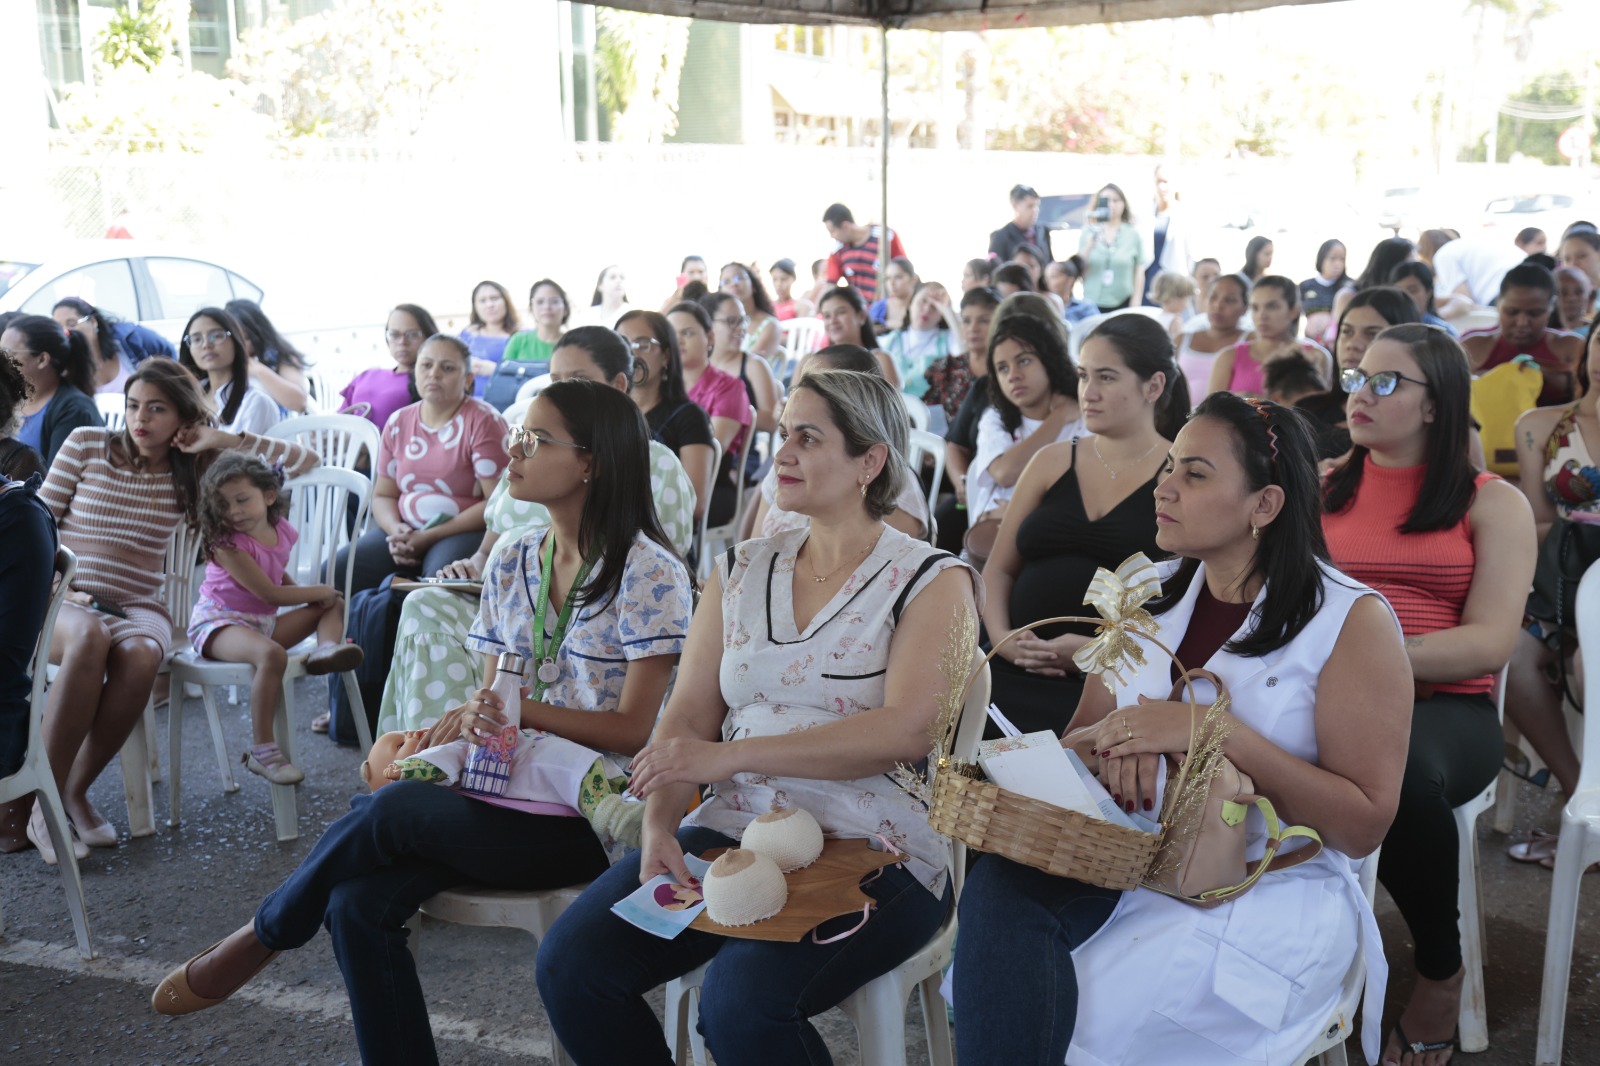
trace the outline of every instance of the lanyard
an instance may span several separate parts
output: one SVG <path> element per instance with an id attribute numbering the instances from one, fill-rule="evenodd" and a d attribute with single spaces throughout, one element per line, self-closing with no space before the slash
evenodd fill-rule
<path id="1" fill-rule="evenodd" d="M 570 621 L 577 591 L 583 584 L 590 570 L 590 560 L 585 560 L 567 591 L 547 653 L 545 623 L 553 571 L 554 535 L 553 531 L 547 535 L 541 563 L 540 586 L 535 608 L 534 641 L 534 656 L 537 666 L 532 693 L 534 699 L 541 699 L 546 689 L 559 679 L 560 672 L 555 656 L 563 641 Z"/>

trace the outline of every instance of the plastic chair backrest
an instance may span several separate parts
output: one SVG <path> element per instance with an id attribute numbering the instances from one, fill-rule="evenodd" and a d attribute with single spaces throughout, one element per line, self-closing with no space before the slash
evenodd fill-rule
<path id="1" fill-rule="evenodd" d="M 709 526 L 710 493 L 719 474 L 723 450 L 720 440 L 713 436 L 711 442 L 713 453 L 713 462 L 711 466 L 711 482 L 707 488 L 707 499 L 700 502 L 702 507 L 696 539 L 698 551 L 703 555 L 706 549 L 706 537 Z M 709 573 L 703 557 L 699 568 L 702 574 Z"/>
<path id="2" fill-rule="evenodd" d="M 201 556 L 201 531 L 181 521 L 169 542 L 166 556 L 162 592 L 162 599 L 172 621 L 175 640 L 180 646 L 187 641 L 186 632 L 198 592 L 195 580 L 196 567 L 206 562 Z"/>
<path id="3" fill-rule="evenodd" d="M 1582 696 L 1585 709 L 1600 707 L 1600 566 L 1590 566 L 1581 581 L 1576 598 L 1576 626 L 1584 675 Z M 1600 724 L 1594 724 L 1586 714 L 1582 733 L 1582 758 L 1577 793 L 1593 788 L 1600 788 Z"/>
<path id="4" fill-rule="evenodd" d="M 75 574 L 77 562 L 75 554 L 65 547 L 57 547 L 52 566 L 57 579 L 49 600 L 47 610 L 36 646 L 32 664 L 32 679 L 30 710 L 29 747 L 41 743 L 42 721 L 45 708 L 49 666 L 55 626 L 60 609 L 71 589 L 70 584 Z"/>
<path id="5" fill-rule="evenodd" d="M 757 432 L 755 428 L 757 413 L 755 406 L 748 406 L 750 421 L 745 430 L 738 457 L 734 470 L 737 490 L 736 494 L 734 516 L 727 524 L 736 528 L 744 517 L 749 493 L 745 475 L 749 456 L 752 450 Z"/>
<path id="6" fill-rule="evenodd" d="M 290 493 L 291 502 L 289 520 L 300 536 L 291 554 L 286 572 L 301 585 L 331 584 L 347 596 L 353 572 L 355 552 L 348 552 L 344 574 L 335 574 L 336 555 L 349 541 L 348 528 L 362 529 L 365 523 L 371 498 L 372 482 L 362 474 L 335 467 L 319 467 L 286 483 L 285 491 Z M 354 524 L 350 523 L 348 503 L 353 496 L 357 502 Z"/>
<path id="7" fill-rule="evenodd" d="M 824 324 L 820 318 L 812 317 L 790 319 L 779 324 L 784 344 L 792 359 L 796 361 L 822 346 L 818 342 L 825 338 L 826 332 Z"/>
<path id="8" fill-rule="evenodd" d="M 514 403 L 526 400 L 530 401 L 553 382 L 550 373 L 546 373 L 537 376 L 522 384 L 519 388 L 515 398 Z"/>
<path id="9" fill-rule="evenodd" d="M 307 366 L 303 369 L 308 395 L 308 413 L 313 411 L 331 414 L 338 411 L 342 402 L 342 398 L 337 391 L 333 389 L 325 373 L 315 366 Z"/>
<path id="10" fill-rule="evenodd" d="M 125 407 L 126 399 L 124 395 L 119 393 L 96 393 L 95 398 L 96 405 L 103 418 L 107 428 L 114 431 L 122 429 L 125 424 Z"/>
<path id="11" fill-rule="evenodd" d="M 288 417 L 267 430 L 266 436 L 301 444 L 316 452 L 323 466 L 354 470 L 356 461 L 363 449 L 369 453 L 369 465 L 375 465 L 380 444 L 380 430 L 365 417 L 337 414 L 321 414 Z"/>
<path id="12" fill-rule="evenodd" d="M 929 410 L 924 402 L 913 397 L 907 396 L 902 393 L 901 398 L 905 407 L 913 429 L 916 430 L 927 431 L 930 423 L 930 414 Z"/>
<path id="13" fill-rule="evenodd" d="M 928 500 L 930 517 L 936 509 L 945 466 L 946 455 L 944 438 L 925 430 L 912 429 L 910 433 L 907 460 L 913 473 L 919 476 L 922 470 L 922 455 L 928 455 L 935 465 Z"/>

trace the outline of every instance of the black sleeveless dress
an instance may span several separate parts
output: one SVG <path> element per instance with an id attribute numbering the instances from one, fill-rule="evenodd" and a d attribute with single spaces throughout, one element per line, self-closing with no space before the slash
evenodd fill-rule
<path id="1" fill-rule="evenodd" d="M 1134 489 L 1097 522 L 1088 519 L 1077 478 L 1078 459 L 1075 440 L 1072 467 L 1048 489 L 1038 506 L 1019 524 L 1016 541 L 1023 565 L 1012 586 L 1008 613 L 1013 627 L 1056 615 L 1095 616 L 1092 608 L 1084 606 L 1083 599 L 1098 567 L 1113 570 L 1132 554 L 1142 552 L 1154 559 L 1162 555 L 1156 544 L 1153 494 L 1157 476 Z M 1082 692 L 1083 678 L 1067 663 L 1071 676 L 1060 678 L 1030 673 L 997 656 L 991 663 L 994 703 L 1023 732 L 1046 730 L 1060 733 L 1073 716 Z M 1051 639 L 1073 630 L 1092 636 L 1093 627 L 1057 624 L 1033 630 L 1040 638 Z M 985 736 L 999 736 L 991 722 Z"/>

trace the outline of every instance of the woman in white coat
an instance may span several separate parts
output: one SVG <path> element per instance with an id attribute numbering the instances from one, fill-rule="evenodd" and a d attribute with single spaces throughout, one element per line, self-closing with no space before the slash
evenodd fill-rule
<path id="1" fill-rule="evenodd" d="M 1204 666 L 1222 678 L 1233 698 L 1224 753 L 1272 801 L 1282 822 L 1317 828 L 1326 846 L 1312 861 L 1264 877 L 1245 896 L 1205 910 L 1144 888 L 1122 893 L 1056 877 L 990 854 L 974 865 L 960 900 L 961 942 L 954 978 L 959 1059 L 964 1063 L 1051 1064 L 1288 1064 L 1326 1028 L 1345 976 L 1359 951 L 1368 960 L 1365 1049 L 1374 1062 L 1386 971 L 1373 914 L 1353 875 L 1354 861 L 1378 847 L 1396 810 L 1408 736 L 1411 678 L 1398 626 L 1384 600 L 1326 563 L 1311 435 L 1298 414 L 1274 404 L 1217 393 L 1204 402 L 1177 436 L 1155 494 L 1158 545 L 1182 561 L 1162 567 L 1165 597 L 1151 605 L 1163 640 L 1189 668 Z M 1191 727 L 1188 703 L 1170 701 L 1173 665 L 1157 650 L 1114 691 L 1089 683 L 1069 730 L 1095 724 L 1101 776 L 1118 803 L 1146 814 L 1158 808 L 1155 771 L 1162 754 L 1186 750 Z M 1264 823 L 1254 809 L 1247 820 L 1248 859 L 1263 855 Z"/>

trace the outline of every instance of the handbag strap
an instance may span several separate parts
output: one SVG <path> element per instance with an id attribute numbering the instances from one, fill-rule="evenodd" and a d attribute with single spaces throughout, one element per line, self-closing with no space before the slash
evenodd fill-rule
<path id="1" fill-rule="evenodd" d="M 1248 891 L 1264 875 L 1293 868 L 1315 858 L 1323 849 L 1323 839 L 1315 829 L 1305 826 L 1283 827 L 1270 800 L 1261 796 L 1243 796 L 1223 803 L 1222 816 L 1231 825 L 1239 824 L 1251 806 L 1260 810 L 1267 825 L 1266 849 L 1261 859 L 1246 864 L 1247 877 L 1238 884 L 1209 890 L 1196 897 L 1189 897 L 1148 884 L 1144 886 L 1175 898 L 1203 905 L 1212 905 L 1225 902 Z M 1290 853 L 1280 853 L 1282 843 L 1293 839 L 1304 839 L 1313 842 Z"/>

